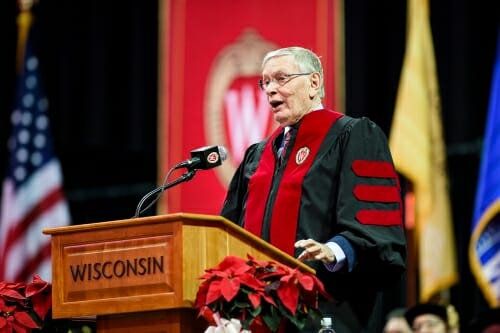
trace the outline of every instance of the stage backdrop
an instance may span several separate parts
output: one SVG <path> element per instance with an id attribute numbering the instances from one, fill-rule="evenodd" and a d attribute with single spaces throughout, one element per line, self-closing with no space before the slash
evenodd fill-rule
<path id="1" fill-rule="evenodd" d="M 244 1 L 226 0 L 172 0 L 160 2 L 159 62 L 160 74 L 159 91 L 158 156 L 159 160 L 158 179 L 159 185 L 163 183 L 168 172 L 174 165 L 190 157 L 191 150 L 208 145 L 223 145 L 228 151 L 228 158 L 221 166 L 208 170 L 199 170 L 193 179 L 170 188 L 162 195 L 158 207 L 158 213 L 186 212 L 218 214 L 222 204 L 227 186 L 247 147 L 265 137 L 276 125 L 273 120 L 264 93 L 258 89 L 257 82 L 260 77 L 261 60 L 267 51 L 285 46 L 301 46 L 311 49 L 320 56 L 324 65 L 326 96 L 324 101 L 325 105 L 343 113 L 343 30 L 342 26 L 343 4 L 341 0 L 277 0 L 273 1 L 263 0 Z M 181 176 L 183 170 L 178 170 L 170 175 L 166 182 L 170 182 Z"/>

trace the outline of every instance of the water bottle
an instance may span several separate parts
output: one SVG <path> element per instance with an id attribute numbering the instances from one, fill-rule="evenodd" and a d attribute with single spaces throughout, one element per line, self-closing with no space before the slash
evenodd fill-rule
<path id="1" fill-rule="evenodd" d="M 332 318 L 328 317 L 324 317 L 321 321 L 321 327 L 318 333 L 335 333 L 335 332 L 332 325 Z"/>

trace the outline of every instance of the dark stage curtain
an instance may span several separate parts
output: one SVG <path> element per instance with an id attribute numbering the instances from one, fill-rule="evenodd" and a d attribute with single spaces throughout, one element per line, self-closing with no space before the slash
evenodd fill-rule
<path id="1" fill-rule="evenodd" d="M 50 102 L 50 118 L 57 154 L 62 164 L 66 194 L 70 203 L 74 224 L 128 218 L 134 215 L 136 204 L 144 194 L 154 187 L 156 182 L 156 165 L 157 45 L 158 41 L 157 20 L 158 3 L 154 1 L 49 1 L 42 1 L 34 9 L 37 48 L 46 92 Z M 13 101 L 15 73 L 14 69 L 16 35 L 15 18 L 17 11 L 14 1 L 2 1 L 2 6 L 11 5 L 2 14 L 9 23 L 9 33 L 4 37 L 8 45 L 8 59 L 2 58 L 2 70 L 8 74 L 1 79 L 7 89 L 2 89 L 2 156 L 5 156 L 5 146 L 9 123 L 8 119 Z"/>

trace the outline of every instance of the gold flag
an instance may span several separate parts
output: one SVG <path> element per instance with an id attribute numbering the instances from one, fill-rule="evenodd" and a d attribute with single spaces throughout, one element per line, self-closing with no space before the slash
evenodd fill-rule
<path id="1" fill-rule="evenodd" d="M 408 0 L 407 43 L 389 141 L 397 170 L 412 183 L 415 196 L 415 221 L 419 276 L 420 301 L 428 301 L 433 295 L 450 287 L 458 281 L 455 244 L 448 187 L 445 149 L 441 125 L 441 110 L 432 36 L 430 25 L 428 0 Z"/>

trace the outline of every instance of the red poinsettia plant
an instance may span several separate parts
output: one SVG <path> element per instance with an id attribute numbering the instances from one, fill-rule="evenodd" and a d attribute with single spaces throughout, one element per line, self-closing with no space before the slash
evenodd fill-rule
<path id="1" fill-rule="evenodd" d="M 227 319 L 238 319 L 243 329 L 261 331 L 259 328 L 265 327 L 272 332 L 276 332 L 284 320 L 288 320 L 301 330 L 310 316 L 314 319 L 322 318 L 318 306 L 318 297 L 331 298 L 325 290 L 321 281 L 313 274 L 272 261 L 261 261 L 247 254 L 248 260 L 234 256 L 227 256 L 216 267 L 205 270 L 204 274 L 200 277 L 203 281 L 200 285 L 196 295 L 195 308 L 199 309 L 199 316 L 203 317 L 212 325 L 216 324 L 214 320 L 214 314 Z"/>
<path id="2" fill-rule="evenodd" d="M 44 320 L 52 305 L 51 290 L 51 284 L 35 275 L 31 283 L 11 282 L 0 282 L 0 333 L 30 333 L 34 329 L 38 329 L 42 328 Z"/>

